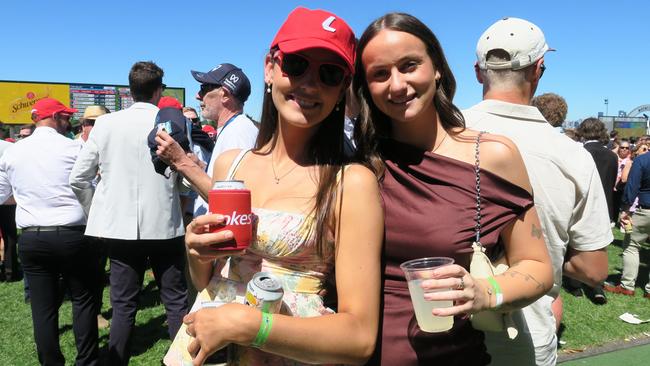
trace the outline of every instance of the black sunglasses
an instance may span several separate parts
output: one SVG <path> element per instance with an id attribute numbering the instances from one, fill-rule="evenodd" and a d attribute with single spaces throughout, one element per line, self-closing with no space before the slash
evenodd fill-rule
<path id="1" fill-rule="evenodd" d="M 191 121 L 196 124 L 200 123 L 200 118 L 196 117 L 195 118 L 191 118 Z"/>
<path id="2" fill-rule="evenodd" d="M 221 87 L 220 85 L 216 84 L 211 84 L 205 83 L 207 84 L 201 84 L 198 94 L 201 99 L 207 94 L 212 91 L 217 89 Z"/>
<path id="3" fill-rule="evenodd" d="M 284 76 L 293 77 L 299 77 L 305 74 L 312 63 L 316 68 L 317 66 L 320 82 L 323 84 L 330 87 L 338 87 L 345 79 L 349 73 L 347 69 L 340 65 L 332 63 L 324 63 L 309 59 L 305 56 L 293 53 L 283 53 L 282 51 L 278 51 L 275 57 L 277 58 Z"/>
<path id="4" fill-rule="evenodd" d="M 629 151 L 629 147 L 627 146 L 620 146 L 619 149 L 628 149 Z"/>
<path id="5" fill-rule="evenodd" d="M 541 73 L 540 74 L 540 79 L 543 76 L 546 69 L 546 66 L 542 63 L 540 66 Z"/>
<path id="6" fill-rule="evenodd" d="M 163 83 L 161 85 L 163 92 L 167 87 L 167 85 Z"/>

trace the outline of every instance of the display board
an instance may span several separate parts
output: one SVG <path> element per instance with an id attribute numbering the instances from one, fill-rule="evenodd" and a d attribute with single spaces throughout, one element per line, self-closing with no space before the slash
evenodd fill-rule
<path id="1" fill-rule="evenodd" d="M 77 119 L 81 117 L 86 107 L 90 105 L 102 105 L 106 107 L 112 112 L 127 108 L 134 103 L 128 86 L 120 85 L 87 84 L 79 83 L 55 83 L 11 81 L 0 81 L 0 122 L 7 124 L 22 124 L 31 123 L 31 110 L 36 101 L 46 97 L 52 97 L 71 107 L 80 110 L 73 116 Z M 162 95 L 175 97 L 185 106 L 185 88 L 167 87 Z"/>

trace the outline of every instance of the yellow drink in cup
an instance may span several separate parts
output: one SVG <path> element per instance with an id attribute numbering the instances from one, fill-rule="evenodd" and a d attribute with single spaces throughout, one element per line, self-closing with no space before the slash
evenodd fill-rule
<path id="1" fill-rule="evenodd" d="M 453 305 L 453 301 L 429 301 L 424 299 L 424 291 L 420 284 L 425 280 L 432 278 L 434 269 L 441 266 L 453 264 L 454 259 L 446 257 L 428 257 L 405 262 L 400 265 L 405 274 L 418 325 L 422 331 L 433 333 L 450 330 L 453 325 L 453 316 L 436 317 L 432 313 L 432 309 L 450 307 Z"/>

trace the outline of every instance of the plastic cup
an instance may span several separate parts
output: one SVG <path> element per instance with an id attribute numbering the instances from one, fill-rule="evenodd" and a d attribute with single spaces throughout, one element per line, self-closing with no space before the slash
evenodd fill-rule
<path id="1" fill-rule="evenodd" d="M 424 299 L 424 291 L 421 285 L 422 281 L 433 278 L 433 270 L 441 266 L 448 265 L 455 263 L 452 258 L 444 257 L 428 257 L 408 261 L 401 264 L 400 268 L 404 271 L 408 286 L 418 325 L 422 331 L 432 333 L 450 330 L 453 325 L 453 316 L 446 316 L 440 317 L 432 315 L 432 310 L 436 308 L 443 308 L 453 306 L 453 301 L 429 301 Z"/>

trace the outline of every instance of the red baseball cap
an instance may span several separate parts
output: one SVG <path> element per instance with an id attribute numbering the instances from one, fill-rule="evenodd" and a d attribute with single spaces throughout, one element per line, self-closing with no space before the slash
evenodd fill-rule
<path id="1" fill-rule="evenodd" d="M 159 101 L 157 106 L 161 109 L 169 107 L 181 110 L 182 106 L 179 101 L 175 98 L 170 96 L 162 96 Z"/>
<path id="2" fill-rule="evenodd" d="M 40 121 L 46 118 L 52 117 L 53 115 L 58 113 L 69 114 L 71 115 L 78 111 L 77 109 L 67 107 L 59 101 L 53 98 L 46 97 L 37 101 L 34 105 L 31 111 L 33 121 L 36 122 Z"/>
<path id="3" fill-rule="evenodd" d="M 216 131 L 214 127 L 210 125 L 204 125 L 202 128 L 203 131 L 207 133 L 214 133 Z"/>
<path id="4" fill-rule="evenodd" d="M 351 73 L 355 72 L 354 68 L 356 41 L 354 33 L 345 21 L 334 14 L 323 10 L 313 10 L 302 7 L 298 7 L 291 12 L 280 28 L 272 43 L 271 48 L 277 47 L 285 53 L 292 53 L 307 49 L 322 48 L 332 51 L 341 57 L 346 63 Z"/>

